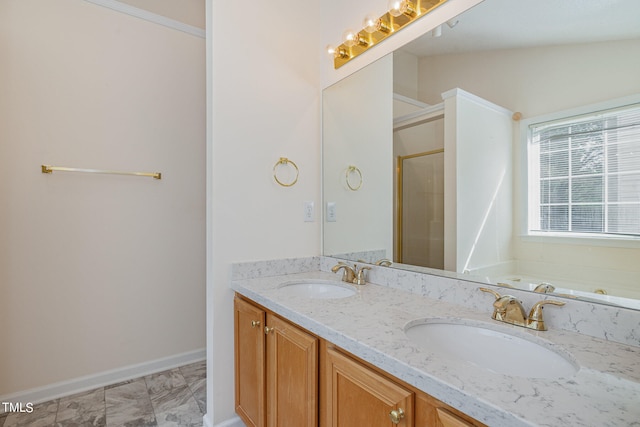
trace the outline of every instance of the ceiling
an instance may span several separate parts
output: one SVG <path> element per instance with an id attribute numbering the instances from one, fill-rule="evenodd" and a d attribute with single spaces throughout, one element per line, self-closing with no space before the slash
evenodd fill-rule
<path id="1" fill-rule="evenodd" d="M 418 56 L 425 56 L 450 53 L 517 48 L 546 45 L 555 45 L 640 38 L 640 0 L 486 0 L 456 18 L 458 22 L 452 29 L 444 23 L 441 27 L 442 33 L 441 37 L 434 37 L 431 32 L 419 39 L 405 46 L 403 50 Z"/>

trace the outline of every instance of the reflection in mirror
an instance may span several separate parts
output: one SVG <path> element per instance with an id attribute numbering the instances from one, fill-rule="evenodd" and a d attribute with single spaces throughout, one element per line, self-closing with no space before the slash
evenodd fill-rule
<path id="1" fill-rule="evenodd" d="M 560 9 L 554 0 L 523 1 L 486 0 L 447 24 L 326 89 L 323 94 L 323 167 L 324 203 L 331 203 L 334 215 L 325 218 L 323 242 L 325 255 L 372 263 L 385 258 L 393 260 L 392 267 L 435 273 L 443 269 L 469 279 L 640 309 L 640 141 L 640 125 L 630 122 L 625 131 L 615 130 L 616 138 L 624 133 L 625 141 L 608 136 L 625 160 L 608 167 L 616 171 L 578 177 L 589 186 L 556 185 L 582 195 L 586 187 L 599 202 L 547 200 L 547 211 L 555 203 L 565 204 L 555 212 L 590 212 L 559 223 L 604 223 L 612 210 L 625 208 L 626 234 L 578 233 L 571 229 L 540 233 L 530 226 L 529 218 L 543 212 L 540 206 L 531 211 L 529 176 L 535 168 L 528 165 L 527 137 L 530 125 L 640 102 L 640 3 L 634 0 L 607 1 L 585 0 Z M 343 181 L 348 165 L 359 165 L 364 182 L 358 192 L 350 191 Z M 574 145 L 567 145 L 566 155 L 585 154 L 585 145 L 572 136 Z M 538 181 L 577 180 L 567 171 Z M 614 151 L 597 144 L 587 154 Z M 624 197 L 613 198 L 624 188 Z M 594 191 L 596 181 L 604 183 Z"/>

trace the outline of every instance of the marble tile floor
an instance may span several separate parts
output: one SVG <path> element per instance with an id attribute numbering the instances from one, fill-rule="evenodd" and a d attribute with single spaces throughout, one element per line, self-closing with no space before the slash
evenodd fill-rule
<path id="1" fill-rule="evenodd" d="M 0 427 L 127 427 L 178 426 L 191 427 L 203 425 L 203 416 L 206 412 L 206 362 L 202 361 L 162 372 L 35 405 L 32 413 L 18 413 L 0 414 Z"/>

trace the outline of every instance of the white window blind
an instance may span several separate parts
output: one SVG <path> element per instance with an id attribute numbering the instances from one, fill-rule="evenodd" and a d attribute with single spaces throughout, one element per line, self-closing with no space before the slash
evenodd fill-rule
<path id="1" fill-rule="evenodd" d="M 529 178 L 529 232 L 562 234 L 571 233 L 640 237 L 640 104 L 627 106 L 530 126 L 530 137 L 528 146 Z"/>

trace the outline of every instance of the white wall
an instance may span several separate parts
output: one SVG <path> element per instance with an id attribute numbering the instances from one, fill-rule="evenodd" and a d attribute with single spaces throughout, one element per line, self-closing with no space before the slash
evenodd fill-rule
<path id="1" fill-rule="evenodd" d="M 446 235 L 445 252 L 445 268 L 458 272 L 513 259 L 512 238 L 512 217 L 511 208 L 513 201 L 512 191 L 511 140 L 512 129 L 511 112 L 466 92 L 456 89 L 444 94 L 445 104 L 445 129 L 455 128 L 455 138 L 445 130 L 445 170 L 448 178 L 455 173 L 455 188 L 447 187 L 453 193 L 445 195 L 445 200 L 455 198 L 455 208 L 451 201 L 445 209 L 445 223 L 455 217 L 455 242 Z M 455 266 L 451 257 L 450 244 L 455 244 Z"/>
<path id="2" fill-rule="evenodd" d="M 389 55 L 326 89 L 323 94 L 323 190 L 325 203 L 335 203 L 337 216 L 335 222 L 324 222 L 323 250 L 325 255 L 329 255 L 372 250 L 385 250 L 385 258 L 393 257 L 393 147 L 390 142 L 393 138 L 392 124 L 393 106 L 393 56 Z M 356 188 L 362 184 L 356 192 L 347 187 L 347 168 L 352 165 L 358 167 L 362 175 L 362 182 L 356 171 L 349 174 L 349 184 Z"/>
<path id="3" fill-rule="evenodd" d="M 397 94 L 416 100 L 418 99 L 418 57 L 414 55 L 399 51 L 393 54 L 393 90 L 394 94 Z M 394 117 L 398 117 L 400 115 L 394 110 Z"/>
<path id="4" fill-rule="evenodd" d="M 0 396 L 201 349 L 205 346 L 205 229 L 204 183 L 205 165 L 205 83 L 204 40 L 79 0 L 3 0 L 0 9 L 0 197 Z M 63 173 L 41 174 L 42 163 L 71 167 L 162 172 L 164 179 Z"/>
<path id="5" fill-rule="evenodd" d="M 229 287 L 230 266 L 232 262 L 318 255 L 320 251 L 320 65 L 321 53 L 318 49 L 320 1 L 305 2 L 304 7 L 292 0 L 276 2 L 251 2 L 251 10 L 247 11 L 247 2 L 208 2 L 211 35 L 209 48 L 211 85 L 207 91 L 211 108 L 208 116 L 211 145 L 208 155 L 211 175 L 208 182 L 210 202 L 210 243 L 207 301 L 209 314 L 207 322 L 208 378 L 208 422 L 213 425 L 234 417 L 233 306 L 233 293 Z M 280 157 L 288 157 L 298 165 L 300 171 L 298 183 L 288 188 L 278 185 L 273 178 L 272 168 Z M 316 208 L 315 222 L 303 222 L 303 205 L 304 201 L 314 201 Z"/>

